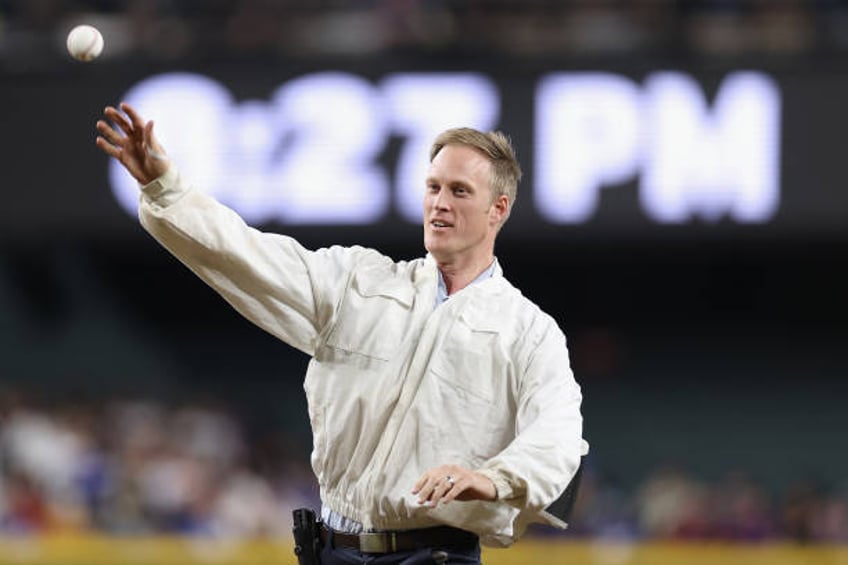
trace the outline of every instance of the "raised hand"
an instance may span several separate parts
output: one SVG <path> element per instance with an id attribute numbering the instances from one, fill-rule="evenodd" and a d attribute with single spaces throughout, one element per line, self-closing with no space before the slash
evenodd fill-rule
<path id="1" fill-rule="evenodd" d="M 111 106 L 105 107 L 104 116 L 116 126 L 111 126 L 104 120 L 97 120 L 96 128 L 99 134 L 96 140 L 96 145 L 109 156 L 117 159 L 140 184 L 145 185 L 159 177 L 167 171 L 171 164 L 164 150 L 155 137 L 153 131 L 153 121 L 144 121 L 136 110 L 126 103 L 120 103 L 120 110 Z"/>

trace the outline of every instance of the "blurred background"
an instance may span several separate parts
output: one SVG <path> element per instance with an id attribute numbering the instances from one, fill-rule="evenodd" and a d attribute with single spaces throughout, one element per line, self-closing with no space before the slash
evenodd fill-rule
<path id="1" fill-rule="evenodd" d="M 301 384 L 307 358 L 247 323 L 140 229 L 134 217 L 135 186 L 94 147 L 94 125 L 104 106 L 128 99 L 156 122 L 167 147 L 185 172 L 259 228 L 293 234 L 311 248 L 339 243 L 371 245 L 399 260 L 423 253 L 418 212 L 419 182 L 433 134 L 453 124 L 507 131 L 526 170 L 516 209 L 495 250 L 509 280 L 558 320 L 569 340 L 573 369 L 584 393 L 585 436 L 592 448 L 569 531 L 532 530 L 528 544 L 491 554 L 491 562 L 531 562 L 528 547 L 631 547 L 630 551 L 582 553 L 581 563 L 696 563 L 696 550 L 721 544 L 844 549 L 848 546 L 848 452 L 845 448 L 848 384 L 848 276 L 842 265 L 848 251 L 848 192 L 844 187 L 848 88 L 848 2 L 841 0 L 0 0 L 0 109 L 2 170 L 0 216 L 0 541 L 0 562 L 36 562 L 39 546 L 15 544 L 52 536 L 289 541 L 292 508 L 319 503 L 308 462 L 311 440 Z M 63 44 L 68 31 L 79 22 L 96 25 L 106 38 L 103 55 L 91 64 L 71 60 Z M 637 548 L 673 541 L 695 548 L 683 557 L 640 558 Z M 844 562 L 829 554 L 817 561 L 783 552 L 761 562 Z M 77 550 L 63 546 L 49 554 L 56 563 Z M 295 562 L 288 550 L 280 550 L 275 562 Z M 729 553 L 704 562 L 732 563 Z M 81 559 L 96 562 L 90 547 Z"/>

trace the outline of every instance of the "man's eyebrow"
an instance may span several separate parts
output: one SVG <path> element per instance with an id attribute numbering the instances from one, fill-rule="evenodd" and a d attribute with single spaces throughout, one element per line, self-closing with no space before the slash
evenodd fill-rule
<path id="1" fill-rule="evenodd" d="M 463 188 L 467 190 L 474 190 L 473 184 L 465 179 L 456 179 L 448 180 L 443 182 L 436 177 L 432 175 L 428 175 L 425 179 L 425 184 L 441 184 L 445 185 L 449 187 L 459 187 Z"/>

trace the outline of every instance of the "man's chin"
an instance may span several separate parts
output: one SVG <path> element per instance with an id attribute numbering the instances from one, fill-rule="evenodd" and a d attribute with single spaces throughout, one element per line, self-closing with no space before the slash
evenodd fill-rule
<path id="1" fill-rule="evenodd" d="M 450 252 L 443 246 L 434 243 L 430 241 L 425 241 L 425 248 L 428 252 L 437 262 L 441 262 L 446 260 L 450 256 Z"/>

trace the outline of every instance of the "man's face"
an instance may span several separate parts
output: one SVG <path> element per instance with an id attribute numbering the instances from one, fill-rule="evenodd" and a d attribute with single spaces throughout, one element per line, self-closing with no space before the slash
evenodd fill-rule
<path id="1" fill-rule="evenodd" d="M 492 254 L 498 225 L 506 210 L 506 197 L 501 197 L 491 202 L 491 164 L 485 156 L 473 148 L 463 145 L 447 145 L 436 155 L 431 164 L 426 181 L 426 189 L 423 202 L 424 212 L 424 247 L 440 262 L 484 258 Z"/>

